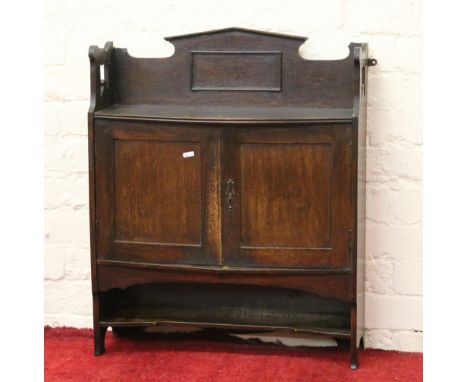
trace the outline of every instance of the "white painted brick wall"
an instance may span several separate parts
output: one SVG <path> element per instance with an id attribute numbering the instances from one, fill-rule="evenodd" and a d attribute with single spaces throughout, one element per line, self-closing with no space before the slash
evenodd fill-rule
<path id="1" fill-rule="evenodd" d="M 404 295 L 414 295 L 418 296 L 422 295 L 422 264 L 416 261 L 412 262 L 402 261 L 395 264 L 394 281 L 394 286 L 396 293 Z"/>
<path id="2" fill-rule="evenodd" d="M 366 305 L 366 345 L 374 348 L 422 351 L 422 320 L 421 167 L 422 137 L 421 102 L 421 0 L 275 0 L 265 1 L 239 0 L 234 2 L 175 0 L 150 1 L 95 0 L 47 0 L 45 20 L 46 34 L 45 174 L 46 178 L 45 225 L 45 324 L 92 327 L 92 314 L 89 252 L 86 118 L 89 94 L 89 64 L 87 54 L 88 46 L 94 44 L 101 46 L 108 40 L 113 40 L 116 47 L 128 47 L 131 54 L 138 56 L 169 56 L 174 49 L 161 37 L 205 30 L 236 26 L 309 36 L 309 40 L 300 50 L 304 57 L 311 59 L 337 57 L 347 55 L 347 42 L 369 42 L 371 54 L 379 60 L 378 66 L 370 69 L 369 82 L 368 139 L 368 179 Z"/>

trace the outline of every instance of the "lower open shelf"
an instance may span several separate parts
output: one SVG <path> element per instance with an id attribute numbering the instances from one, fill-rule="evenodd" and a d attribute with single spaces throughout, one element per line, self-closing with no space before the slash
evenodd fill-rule
<path id="1" fill-rule="evenodd" d="M 336 338 L 350 338 L 351 334 L 349 329 L 329 328 L 298 328 L 269 325 L 254 325 L 232 324 L 182 321 L 176 321 L 165 319 L 155 319 L 151 320 L 147 319 L 120 319 L 100 321 L 100 326 L 105 327 L 142 327 L 161 326 L 165 325 L 172 326 L 191 326 L 204 329 L 214 328 L 228 331 L 257 332 L 274 332 L 279 331 L 296 333 L 313 334 L 328 336 Z"/>
<path id="2" fill-rule="evenodd" d="M 332 299 L 328 299 L 296 290 L 268 287 L 254 287 L 242 285 L 225 285 L 182 283 L 142 284 L 125 289 L 114 289 L 101 295 L 102 309 L 100 326 L 131 326 L 188 325 L 203 328 L 217 328 L 229 330 L 268 331 L 283 331 L 298 332 L 328 335 L 340 338 L 348 338 L 350 334 L 350 307 L 348 303 Z"/>

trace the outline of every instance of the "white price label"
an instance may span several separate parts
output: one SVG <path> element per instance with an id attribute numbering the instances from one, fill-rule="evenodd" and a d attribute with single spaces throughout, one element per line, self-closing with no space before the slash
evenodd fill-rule
<path id="1" fill-rule="evenodd" d="M 193 156 L 195 155 L 194 151 L 187 151 L 189 152 L 184 152 L 183 154 L 183 158 L 195 157 Z"/>

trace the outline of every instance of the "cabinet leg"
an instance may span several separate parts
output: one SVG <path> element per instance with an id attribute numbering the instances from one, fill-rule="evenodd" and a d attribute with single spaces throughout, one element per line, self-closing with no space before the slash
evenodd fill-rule
<path id="1" fill-rule="evenodd" d="M 351 327 L 350 350 L 350 366 L 352 370 L 357 369 L 359 365 L 358 358 L 357 335 L 357 314 L 356 305 L 351 306 Z"/>
<path id="2" fill-rule="evenodd" d="M 105 336 L 107 331 L 107 327 L 98 327 L 94 329 L 94 352 L 95 356 L 97 356 L 102 355 L 105 351 Z"/>
<path id="3" fill-rule="evenodd" d="M 358 349 L 355 343 L 351 343 L 351 355 L 350 366 L 352 370 L 357 369 L 359 365 L 358 358 Z"/>
<path id="4" fill-rule="evenodd" d="M 364 350 L 365 348 L 364 337 L 361 337 L 360 339 L 359 346 L 359 350 Z"/>

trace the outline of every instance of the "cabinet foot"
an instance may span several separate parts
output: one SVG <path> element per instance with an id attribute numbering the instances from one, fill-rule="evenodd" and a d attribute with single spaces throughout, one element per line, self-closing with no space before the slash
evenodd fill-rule
<path id="1" fill-rule="evenodd" d="M 359 365 L 358 358 L 358 345 L 357 341 L 358 337 L 357 330 L 357 311 L 355 303 L 351 308 L 351 324 L 350 349 L 350 357 L 351 355 L 350 366 L 352 370 L 357 369 Z"/>
<path id="2" fill-rule="evenodd" d="M 359 346 L 359 350 L 364 350 L 365 348 L 364 337 L 361 337 L 360 339 Z"/>
<path id="3" fill-rule="evenodd" d="M 355 343 L 353 344 L 352 342 L 351 347 L 351 355 L 350 364 L 350 368 L 354 370 L 358 368 L 359 364 L 358 359 L 358 349 Z"/>
<path id="4" fill-rule="evenodd" d="M 104 354 L 105 350 L 105 337 L 107 329 L 107 327 L 99 327 L 94 329 L 94 355 L 97 356 Z"/>

